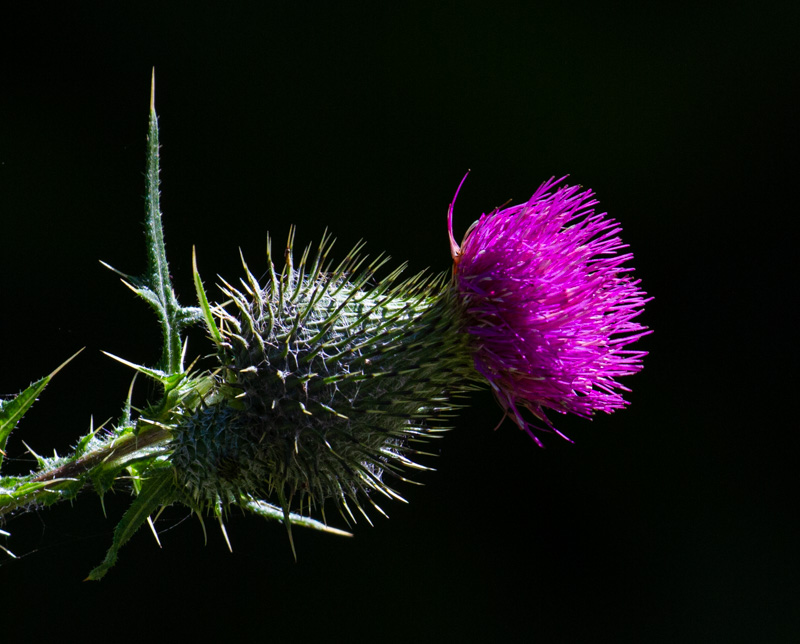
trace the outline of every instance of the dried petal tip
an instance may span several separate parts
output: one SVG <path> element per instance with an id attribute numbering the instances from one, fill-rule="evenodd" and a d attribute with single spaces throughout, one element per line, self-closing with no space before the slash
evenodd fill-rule
<path id="1" fill-rule="evenodd" d="M 464 327 L 471 337 L 475 369 L 487 379 L 506 415 L 542 445 L 531 429 L 558 432 L 545 414 L 546 409 L 590 417 L 598 410 L 609 413 L 627 404 L 620 392 L 628 390 L 616 379 L 640 371 L 645 353 L 624 348 L 651 331 L 634 321 L 648 299 L 624 263 L 633 258 L 617 235 L 621 229 L 614 220 L 593 211 L 593 193 L 578 186 L 558 185 L 562 180 L 551 179 L 540 186 L 527 203 L 482 215 L 467 233 L 455 256 L 454 285 L 464 304 Z M 521 409 L 526 407 L 543 426 L 534 426 L 522 417 Z"/>
<path id="2" fill-rule="evenodd" d="M 462 179 L 457 189 L 453 199 L 448 208 L 448 230 L 451 254 L 455 266 L 460 261 L 461 249 L 455 240 L 452 227 L 453 212 L 454 206 L 461 188 L 469 173 L 468 170 Z"/>

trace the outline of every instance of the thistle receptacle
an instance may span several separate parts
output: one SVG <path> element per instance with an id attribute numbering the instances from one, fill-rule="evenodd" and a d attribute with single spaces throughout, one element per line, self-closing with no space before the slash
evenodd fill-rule
<path id="1" fill-rule="evenodd" d="M 421 468 L 414 460 L 422 443 L 442 429 L 455 408 L 452 397 L 465 391 L 473 372 L 453 293 L 446 286 L 444 277 L 432 278 L 422 273 L 401 281 L 402 267 L 377 280 L 375 274 L 388 260 L 379 258 L 368 263 L 359 245 L 334 267 L 328 257 L 333 241 L 325 236 L 312 260 L 309 247 L 294 267 L 291 233 L 284 267 L 278 271 L 269 256 L 265 284 L 260 284 L 247 267 L 238 289 L 227 282 L 221 287 L 228 304 L 207 309 L 206 318 L 222 370 L 219 381 L 221 411 L 204 410 L 176 429 L 173 459 L 181 481 L 196 500 L 226 503 L 246 494 L 277 499 L 285 509 L 309 510 L 333 498 L 352 520 L 351 503 L 362 512 L 363 501 L 379 509 L 375 497 L 400 498 L 387 479 L 403 479 L 402 468 Z M 230 441 L 223 450 L 229 455 L 222 459 L 216 443 Z"/>

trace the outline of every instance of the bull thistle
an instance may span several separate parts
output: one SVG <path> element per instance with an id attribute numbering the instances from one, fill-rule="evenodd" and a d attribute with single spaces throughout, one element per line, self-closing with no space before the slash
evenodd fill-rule
<path id="1" fill-rule="evenodd" d="M 171 504 L 183 504 L 201 520 L 209 514 L 217 519 L 230 548 L 224 520 L 232 505 L 285 524 L 293 552 L 293 524 L 342 535 L 351 534 L 328 525 L 327 511 L 334 507 L 348 526 L 381 510 L 384 500 L 403 500 L 399 490 L 411 470 L 430 469 L 418 462 L 427 442 L 446 431 L 472 388 L 489 383 L 504 413 L 541 444 L 533 429 L 556 431 L 544 409 L 590 417 L 597 410 L 610 412 L 625 405 L 617 378 L 640 370 L 644 352 L 624 348 L 649 331 L 633 321 L 647 300 L 631 273 L 614 222 L 592 212 L 591 194 L 549 180 L 525 204 L 481 216 L 458 245 L 452 234 L 453 204 L 447 214 L 454 270 L 434 278 L 425 272 L 403 279 L 403 265 L 380 277 L 389 257 L 367 258 L 360 243 L 337 264 L 332 257 L 333 238 L 326 233 L 314 253 L 309 246 L 296 259 L 292 226 L 280 266 L 275 264 L 268 238 L 266 278 L 259 282 L 242 257 L 243 276 L 236 285 L 221 279 L 221 303 L 211 304 L 193 258 L 197 306 L 181 306 L 173 292 L 166 257 L 159 204 L 159 158 L 158 125 L 151 91 L 146 182 L 147 271 L 140 278 L 118 272 L 124 283 L 152 307 L 161 323 L 163 344 L 159 362 L 151 367 L 116 359 L 159 383 L 159 398 L 134 414 L 130 394 L 115 427 L 91 429 L 66 457 L 37 458 L 37 469 L 24 477 L 0 476 L 0 516 L 74 498 L 89 487 L 101 495 L 130 478 L 135 498 L 118 525 L 105 560 L 88 575 L 99 580 L 116 561 L 119 549 L 145 521 L 158 539 L 152 517 Z M 8 401 L 0 401 L 0 467 L 10 433 L 53 376 L 55 371 Z M 185 366 L 185 330 L 196 323 L 205 326 L 217 364 L 208 370 Z M 522 410 L 530 411 L 537 425 L 524 418 Z"/>

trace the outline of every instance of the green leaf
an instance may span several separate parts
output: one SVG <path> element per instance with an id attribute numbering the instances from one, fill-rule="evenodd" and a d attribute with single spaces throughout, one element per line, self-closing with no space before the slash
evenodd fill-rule
<path id="1" fill-rule="evenodd" d="M 90 572 L 86 580 L 100 580 L 116 562 L 119 550 L 159 507 L 172 503 L 176 499 L 172 486 L 174 474 L 171 469 L 163 469 L 153 474 L 142 482 L 140 493 L 123 516 L 115 530 L 112 543 L 103 562 Z"/>
<path id="2" fill-rule="evenodd" d="M 222 344 L 222 336 L 214 320 L 208 300 L 197 268 L 196 253 L 193 246 L 192 261 L 194 282 L 198 299 L 204 320 L 213 340 L 218 347 Z"/>
<path id="3" fill-rule="evenodd" d="M 254 513 L 266 519 L 284 522 L 288 520 L 291 524 L 313 529 L 341 536 L 352 536 L 351 533 L 335 528 L 329 526 L 319 521 L 294 513 L 288 513 L 288 515 L 280 508 L 261 500 L 248 500 L 243 503 L 244 507 Z"/>
<path id="4" fill-rule="evenodd" d="M 0 466 L 2 466 L 4 451 L 8 438 L 19 421 L 36 400 L 49 381 L 49 377 L 45 377 L 34 383 L 25 390 L 9 401 L 0 401 Z"/>
<path id="5" fill-rule="evenodd" d="M 147 139 L 147 158 L 145 204 L 146 209 L 145 228 L 148 262 L 145 284 L 151 292 L 140 294 L 153 297 L 158 304 L 146 297 L 157 311 L 161 320 L 164 344 L 159 368 L 171 373 L 181 372 L 181 347 L 180 330 L 175 320 L 180 308 L 172 287 L 167 260 L 160 206 L 159 175 L 159 141 L 158 122 L 154 101 L 155 82 L 153 73 L 151 92 L 149 127 Z"/>
<path id="6" fill-rule="evenodd" d="M 170 374 L 169 374 L 157 369 L 153 369 L 133 363 L 111 353 L 105 351 L 101 351 L 107 356 L 153 379 L 164 384 L 170 379 Z"/>
<path id="7" fill-rule="evenodd" d="M 135 277 L 121 272 L 104 263 L 103 264 L 121 276 L 123 283 L 148 303 L 155 312 L 161 326 L 163 345 L 160 359 L 153 369 L 132 365 L 140 371 L 161 381 L 161 374 L 174 375 L 184 373 L 182 332 L 188 327 L 203 320 L 203 312 L 196 307 L 184 307 L 179 304 L 173 288 L 167 259 L 160 203 L 160 164 L 158 120 L 154 103 L 155 81 L 153 70 L 147 143 L 147 156 L 145 178 L 145 231 L 147 255 L 147 268 L 143 276 Z"/>
<path id="8" fill-rule="evenodd" d="M 7 401 L 0 401 L 0 466 L 2 466 L 5 446 L 11 433 L 19 421 L 30 408 L 47 385 L 52 377 L 57 373 L 83 350 L 82 348 L 48 375 L 32 384 L 12 399 Z"/>

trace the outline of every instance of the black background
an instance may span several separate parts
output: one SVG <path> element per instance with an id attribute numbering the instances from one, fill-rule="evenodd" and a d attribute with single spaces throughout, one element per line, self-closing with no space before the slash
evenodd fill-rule
<path id="1" fill-rule="evenodd" d="M 144 529 L 123 549 L 118 565 L 100 584 L 80 581 L 101 559 L 130 496 L 123 490 L 105 498 L 105 519 L 96 497 L 11 519 L 5 544 L 21 558 L 0 564 L 0 638 L 4 643 L 43 636 L 162 637 L 352 641 L 727 642 L 796 642 L 800 636 L 796 456 L 796 287 L 787 274 L 795 262 L 796 170 L 797 9 L 790 3 L 708 3 L 687 11 L 670 4 L 438 3 L 173 3 L 124 9 L 113 3 L 3 10 L 0 106 L 0 259 L 3 350 L 0 393 L 15 393 L 84 346 L 88 349 L 53 382 L 9 442 L 9 472 L 31 468 L 22 440 L 39 453 L 64 452 L 89 423 L 117 417 L 132 373 L 101 355 L 101 349 L 147 364 L 157 360 L 159 334 L 154 317 L 98 260 L 135 274 L 144 268 L 142 177 L 151 67 L 155 65 L 162 146 L 162 203 L 172 275 L 183 302 L 192 301 L 191 248 L 196 245 L 204 279 L 239 277 L 239 248 L 255 270 L 260 269 L 268 230 L 282 243 L 290 224 L 297 224 L 300 245 L 318 239 L 326 225 L 338 238 L 339 254 L 363 237 L 372 253 L 387 252 L 413 268 L 449 269 L 445 209 L 466 169 L 472 168 L 455 211 L 457 236 L 480 214 L 509 200 L 522 201 L 546 178 L 563 175 L 596 191 L 602 208 L 621 222 L 645 289 L 655 297 L 641 319 L 656 331 L 640 344 L 652 353 L 630 385 L 630 409 L 594 420 L 556 419 L 574 445 L 547 436 L 542 450 L 509 422 L 493 433 L 500 414 L 488 392 L 478 396 L 437 448 L 436 472 L 416 476 L 425 486 L 402 488 L 410 503 L 387 506 L 391 519 L 359 524 L 352 540 L 295 530 L 300 562 L 294 564 L 282 526 L 251 517 L 231 516 L 232 555 L 210 520 L 208 546 L 196 521 L 174 508 L 160 521 L 162 550 Z M 206 350 L 198 334 L 189 353 Z"/>

